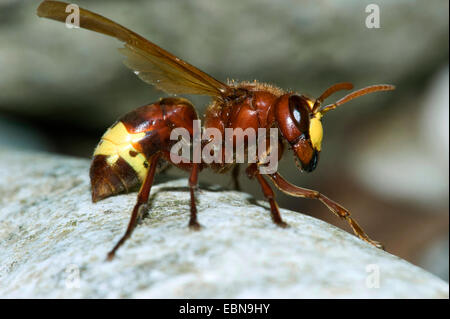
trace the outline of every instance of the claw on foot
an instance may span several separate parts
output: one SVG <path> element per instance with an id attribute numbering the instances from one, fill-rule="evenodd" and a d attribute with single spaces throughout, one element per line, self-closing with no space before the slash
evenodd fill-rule
<path id="1" fill-rule="evenodd" d="M 112 261 L 114 259 L 115 255 L 116 254 L 112 251 L 111 251 L 107 254 L 106 261 Z"/>
<path id="2" fill-rule="evenodd" d="M 287 225 L 287 223 L 283 221 L 278 221 L 280 222 L 276 222 L 276 224 L 277 226 L 282 228 L 286 228 L 290 227 L 288 223 Z"/>
<path id="3" fill-rule="evenodd" d="M 190 222 L 188 226 L 189 228 L 190 229 L 194 231 L 198 231 L 201 230 L 202 226 L 197 222 Z"/>
<path id="4" fill-rule="evenodd" d="M 377 248 L 383 250 L 385 250 L 385 248 L 383 244 L 379 242 L 375 241 L 371 241 L 370 243 Z"/>

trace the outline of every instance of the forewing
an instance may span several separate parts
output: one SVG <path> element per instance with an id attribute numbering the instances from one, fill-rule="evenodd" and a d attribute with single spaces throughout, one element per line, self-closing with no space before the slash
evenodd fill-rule
<path id="1" fill-rule="evenodd" d="M 221 95 L 220 89 L 207 83 L 198 80 L 197 78 L 183 70 L 166 63 L 164 59 L 158 56 L 150 54 L 143 50 L 126 44 L 124 48 L 118 49 L 126 58 L 124 64 L 129 68 L 134 70 L 135 74 L 145 82 L 150 84 L 168 93 L 179 94 L 184 94 L 217 95 Z"/>
<path id="2" fill-rule="evenodd" d="M 216 96 L 224 96 L 231 90 L 227 85 L 217 80 L 200 70 L 175 56 L 130 30 L 102 16 L 81 8 L 79 9 L 80 19 L 80 27 L 114 37 L 125 43 L 125 47 L 120 49 L 120 52 L 126 56 L 125 64 L 130 68 L 144 81 L 155 86 L 159 89 L 172 94 L 194 94 Z M 65 22 L 70 12 L 66 12 L 66 7 L 70 4 L 57 1 L 43 1 L 38 8 L 37 12 L 38 16 L 56 20 L 61 22 Z"/>

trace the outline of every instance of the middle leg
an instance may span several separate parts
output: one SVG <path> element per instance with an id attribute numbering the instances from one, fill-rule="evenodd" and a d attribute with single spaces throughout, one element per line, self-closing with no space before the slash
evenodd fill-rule
<path id="1" fill-rule="evenodd" d="M 193 229 L 194 230 L 198 230 L 202 227 L 201 226 L 198 222 L 197 217 L 197 211 L 195 199 L 195 192 L 197 188 L 198 180 L 198 176 L 199 168 L 197 163 L 193 163 L 192 165 L 191 172 L 189 179 L 190 199 L 191 200 L 190 204 L 190 215 L 189 228 Z"/>

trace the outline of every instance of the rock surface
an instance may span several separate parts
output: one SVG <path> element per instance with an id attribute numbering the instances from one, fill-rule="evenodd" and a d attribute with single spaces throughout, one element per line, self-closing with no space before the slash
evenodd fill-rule
<path id="1" fill-rule="evenodd" d="M 7 298 L 112 298 L 116 297 L 137 298 L 362 298 L 449 298 L 449 287 L 447 283 L 399 258 L 374 248 L 341 230 L 320 220 L 282 209 L 283 218 L 292 226 L 287 229 L 280 229 L 272 224 L 266 204 L 254 202 L 250 196 L 243 193 L 202 186 L 198 196 L 199 219 L 204 228 L 198 232 L 192 232 L 186 227 L 189 213 L 189 193 L 186 187 L 186 180 L 164 181 L 160 177 L 152 190 L 149 214 L 143 220 L 112 262 L 105 262 L 106 253 L 124 232 L 135 197 L 135 193 L 113 197 L 92 205 L 90 199 L 88 161 L 60 157 L 48 154 L 21 153 L 1 150 L 0 158 L 0 297 Z"/>

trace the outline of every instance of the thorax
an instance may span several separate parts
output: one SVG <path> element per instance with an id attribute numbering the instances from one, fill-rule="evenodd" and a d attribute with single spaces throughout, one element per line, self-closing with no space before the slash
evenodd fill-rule
<path id="1" fill-rule="evenodd" d="M 217 128 L 223 135 L 225 128 L 230 128 L 235 129 L 240 128 L 244 130 L 250 128 L 257 130 L 259 128 L 268 128 L 272 126 L 274 122 L 274 118 L 273 114 L 275 102 L 284 92 L 280 89 L 267 84 L 255 82 L 243 82 L 235 85 L 235 89 L 242 89 L 242 94 L 233 99 L 226 100 L 218 99 L 214 100 L 206 110 L 204 128 Z"/>

